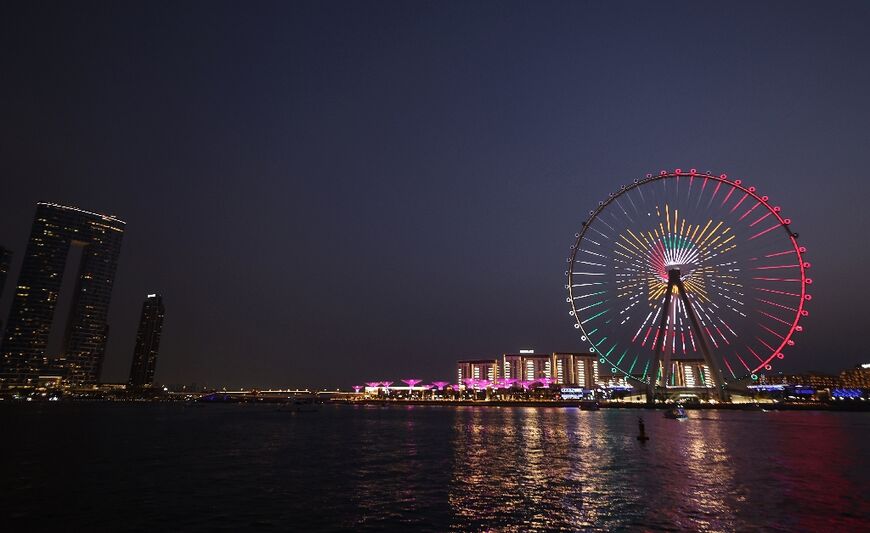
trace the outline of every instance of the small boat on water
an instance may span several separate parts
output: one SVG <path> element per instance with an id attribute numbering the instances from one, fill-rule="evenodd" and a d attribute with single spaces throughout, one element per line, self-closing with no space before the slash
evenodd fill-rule
<path id="1" fill-rule="evenodd" d="M 687 419 L 687 414 L 685 410 L 682 406 L 675 406 L 664 412 L 664 417 L 670 419 Z"/>
<path id="2" fill-rule="evenodd" d="M 279 406 L 278 410 L 285 412 L 315 412 L 319 410 L 319 405 L 314 397 L 293 397 Z"/>
<path id="3" fill-rule="evenodd" d="M 591 400 L 587 400 L 585 401 L 581 401 L 579 405 L 580 410 L 587 411 L 597 411 L 600 409 L 600 405 L 597 401 Z"/>

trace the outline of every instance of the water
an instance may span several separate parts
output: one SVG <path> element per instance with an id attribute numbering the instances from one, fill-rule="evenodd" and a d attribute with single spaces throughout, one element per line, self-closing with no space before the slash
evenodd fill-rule
<path id="1" fill-rule="evenodd" d="M 287 413 L 261 405 L 86 404 L 0 406 L 3 523 L 33 529 L 140 531 L 340 530 L 503 531 L 563 530 L 846 531 L 867 530 L 870 517 L 870 415 L 865 413 L 692 411 L 686 421 L 665 420 L 658 412 L 627 410 L 582 411 L 575 409 L 539 408 L 326 406 L 318 413 Z M 643 415 L 651 440 L 643 446 L 636 439 L 638 414 Z"/>

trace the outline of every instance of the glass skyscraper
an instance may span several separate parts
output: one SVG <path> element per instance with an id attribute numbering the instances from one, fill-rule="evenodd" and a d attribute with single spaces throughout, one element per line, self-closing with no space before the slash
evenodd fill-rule
<path id="1" fill-rule="evenodd" d="M 161 295 L 150 294 L 143 304 L 129 380 L 129 385 L 134 388 L 150 387 L 153 383 L 164 316 L 164 308 Z"/>
<path id="2" fill-rule="evenodd" d="M 2 298 L 3 290 L 5 286 L 6 277 L 8 273 L 10 267 L 11 259 L 12 254 L 11 251 L 0 245 L 0 298 Z"/>
<path id="3" fill-rule="evenodd" d="M 0 381 L 5 386 L 34 384 L 44 366 L 47 345 L 69 252 L 73 246 L 81 247 L 81 259 L 77 269 L 74 291 L 64 334 L 62 354 L 65 359 L 65 379 L 73 385 L 96 384 L 100 377 L 108 333 L 107 318 L 116 268 L 126 223 L 114 217 L 50 203 L 39 203 L 15 292 L 3 341 L 0 365 Z"/>
<path id="4" fill-rule="evenodd" d="M 11 263 L 12 252 L 4 247 L 0 245 L 0 299 L 2 299 L 7 276 Z M 2 335 L 3 329 L 3 323 L 0 319 L 0 335 Z"/>

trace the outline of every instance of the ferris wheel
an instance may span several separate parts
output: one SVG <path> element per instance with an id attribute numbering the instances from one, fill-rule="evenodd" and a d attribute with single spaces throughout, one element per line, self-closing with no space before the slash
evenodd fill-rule
<path id="1" fill-rule="evenodd" d="M 566 275 L 570 312 L 585 344 L 614 375 L 646 385 L 648 402 L 653 400 L 658 387 L 674 385 L 677 360 L 702 361 L 709 373 L 698 378 L 722 400 L 728 400 L 727 383 L 750 377 L 754 381 L 794 344 L 793 335 L 803 330 L 799 320 L 808 315 L 804 305 L 812 298 L 807 291 L 813 281 L 806 274 L 811 265 L 803 259 L 806 249 L 798 244 L 798 235 L 776 205 L 739 180 L 706 172 L 673 170 L 637 179 L 613 193 L 589 213 L 571 248 Z"/>

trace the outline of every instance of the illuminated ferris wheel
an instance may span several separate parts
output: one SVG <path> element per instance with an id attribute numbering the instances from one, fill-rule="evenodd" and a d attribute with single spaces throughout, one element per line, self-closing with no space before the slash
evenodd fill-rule
<path id="1" fill-rule="evenodd" d="M 798 322 L 809 313 L 803 307 L 811 298 L 806 289 L 813 281 L 806 276 L 810 265 L 803 257 L 806 249 L 800 246 L 787 218 L 764 196 L 726 175 L 677 170 L 647 176 L 622 187 L 590 212 L 571 248 L 566 275 L 570 312 L 585 344 L 617 376 L 645 384 L 648 401 L 652 401 L 660 387 L 679 385 L 679 360 L 700 362 L 708 370 L 697 378 L 722 400 L 728 399 L 727 383 L 749 377 L 755 380 L 794 344 L 793 335 L 803 329 Z"/>

